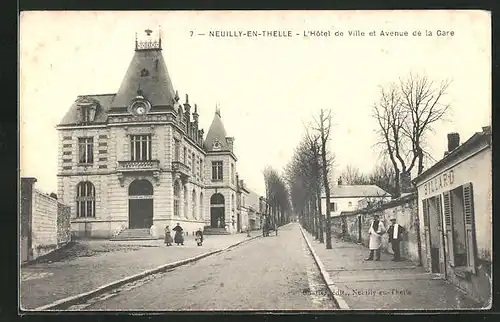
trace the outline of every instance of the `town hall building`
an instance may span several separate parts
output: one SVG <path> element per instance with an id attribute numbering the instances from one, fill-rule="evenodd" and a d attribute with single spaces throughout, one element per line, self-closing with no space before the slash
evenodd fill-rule
<path id="1" fill-rule="evenodd" d="M 237 188 L 236 157 L 233 150 L 234 138 L 228 136 L 223 125 L 220 111 L 217 107 L 210 129 L 204 138 L 204 129 L 199 128 L 199 118 L 197 105 L 192 106 L 186 93 L 183 103 L 172 83 L 162 54 L 161 37 L 153 38 L 151 30 L 146 30 L 145 40 L 135 40 L 135 52 L 117 93 L 113 94 L 95 94 L 78 96 L 57 127 L 59 134 L 58 169 L 58 195 L 62 202 L 71 206 L 72 217 L 71 224 L 73 236 L 109 238 L 124 230 L 137 229 L 156 231 L 162 236 L 166 224 L 172 228 L 178 223 L 189 233 L 198 229 L 231 230 L 235 225 Z"/>

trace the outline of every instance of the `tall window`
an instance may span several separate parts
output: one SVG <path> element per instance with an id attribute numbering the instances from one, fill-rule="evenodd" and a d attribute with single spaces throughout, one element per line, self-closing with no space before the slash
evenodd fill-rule
<path id="1" fill-rule="evenodd" d="M 174 186 L 174 216 L 180 216 L 180 186 L 178 181 L 175 181 Z"/>
<path id="2" fill-rule="evenodd" d="M 192 195 L 192 217 L 196 219 L 197 218 L 196 209 L 196 196 L 195 191 L 193 188 Z"/>
<path id="3" fill-rule="evenodd" d="M 203 179 L 203 161 L 204 160 L 200 159 L 199 171 L 200 173 L 200 179 Z"/>
<path id="4" fill-rule="evenodd" d="M 151 135 L 132 135 L 131 138 L 131 161 L 144 161 L 151 160 Z"/>
<path id="5" fill-rule="evenodd" d="M 77 217 L 95 217 L 95 189 L 92 183 L 88 181 L 83 181 L 85 182 L 80 182 L 77 186 L 77 196 L 76 200 L 77 204 Z"/>
<path id="6" fill-rule="evenodd" d="M 231 167 L 231 183 L 234 184 L 235 182 L 234 164 L 232 162 Z"/>
<path id="7" fill-rule="evenodd" d="M 79 138 L 79 163 L 88 164 L 94 163 L 93 162 L 93 138 Z"/>
<path id="8" fill-rule="evenodd" d="M 186 147 L 184 147 L 183 152 L 183 162 L 186 166 L 187 164 L 187 151 Z"/>
<path id="9" fill-rule="evenodd" d="M 221 161 L 212 161 L 212 180 L 216 180 L 218 181 L 223 180 L 223 162 Z"/>
<path id="10" fill-rule="evenodd" d="M 174 159 L 176 161 L 180 161 L 180 141 L 176 139 L 174 139 L 175 144 Z"/>
<path id="11" fill-rule="evenodd" d="M 87 123 L 91 121 L 91 109 L 88 107 L 82 107 L 81 109 L 82 115 L 82 119 L 84 123 Z"/>
<path id="12" fill-rule="evenodd" d="M 191 171 L 192 169 L 192 174 L 194 175 L 196 170 L 195 167 L 195 155 L 196 154 L 192 153 L 191 164 L 192 164 Z"/>
<path id="13" fill-rule="evenodd" d="M 200 212 L 199 210 L 199 218 L 202 219 L 203 219 L 203 194 L 204 193 L 200 192 L 199 208 Z"/>
<path id="14" fill-rule="evenodd" d="M 186 186 L 184 186 L 184 217 L 188 218 L 188 191 Z"/>

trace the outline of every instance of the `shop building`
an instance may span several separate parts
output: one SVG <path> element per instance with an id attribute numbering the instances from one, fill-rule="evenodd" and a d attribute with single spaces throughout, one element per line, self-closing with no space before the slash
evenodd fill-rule
<path id="1" fill-rule="evenodd" d="M 492 294 L 491 276 L 492 272 L 492 165 L 491 142 L 491 127 L 487 126 L 460 145 L 458 133 L 448 134 L 448 148 L 443 159 L 425 171 L 414 180 L 418 190 L 419 220 L 421 240 L 422 264 L 429 271 L 439 275 L 457 286 L 479 301 L 488 305 Z"/>

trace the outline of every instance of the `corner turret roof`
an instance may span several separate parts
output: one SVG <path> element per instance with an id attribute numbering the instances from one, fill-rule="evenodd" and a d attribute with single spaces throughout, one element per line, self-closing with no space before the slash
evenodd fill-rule
<path id="1" fill-rule="evenodd" d="M 204 147 L 206 151 L 212 151 L 219 150 L 226 151 L 230 149 L 226 141 L 227 134 L 222 121 L 219 108 L 217 108 L 211 125 L 204 141 Z M 220 148 L 214 150 L 214 142 L 218 140 L 220 143 Z"/>

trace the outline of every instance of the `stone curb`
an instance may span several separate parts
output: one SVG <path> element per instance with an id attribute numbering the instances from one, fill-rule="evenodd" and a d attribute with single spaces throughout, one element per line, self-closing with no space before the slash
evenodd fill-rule
<path id="1" fill-rule="evenodd" d="M 309 250 L 310 250 L 323 278 L 333 298 L 339 309 L 344 310 L 351 310 L 343 298 L 339 295 L 340 293 L 339 289 L 335 286 L 329 274 L 325 268 L 322 262 L 314 250 L 307 237 L 301 225 L 299 225 L 302 234 L 308 246 Z"/>
<path id="2" fill-rule="evenodd" d="M 26 311 L 43 311 L 62 310 L 79 302 L 84 301 L 90 298 L 125 284 L 139 280 L 147 276 L 159 273 L 166 270 L 184 265 L 227 250 L 260 237 L 260 235 L 257 235 L 230 245 L 226 247 L 205 253 L 187 259 L 181 260 L 171 263 L 165 264 L 153 269 L 144 271 L 140 273 L 109 283 L 90 291 L 73 296 L 61 299 L 49 304 L 32 309 L 23 309 Z"/>

